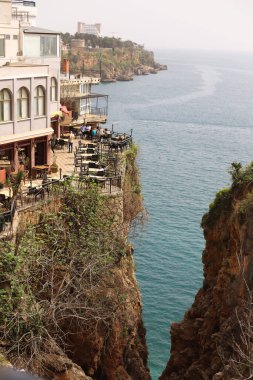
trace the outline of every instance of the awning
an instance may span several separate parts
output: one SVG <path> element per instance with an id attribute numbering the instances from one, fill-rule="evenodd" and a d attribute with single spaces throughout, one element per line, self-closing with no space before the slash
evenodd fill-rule
<path id="1" fill-rule="evenodd" d="M 48 128 L 47 128 L 31 131 L 24 132 L 22 133 L 9 135 L 3 136 L 0 137 L 0 145 L 3 144 L 7 144 L 20 141 L 27 140 L 50 135 L 54 133 L 54 130 L 50 127 Z"/>

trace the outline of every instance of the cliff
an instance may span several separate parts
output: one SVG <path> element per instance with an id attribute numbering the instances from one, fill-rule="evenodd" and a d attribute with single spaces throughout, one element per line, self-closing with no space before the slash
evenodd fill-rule
<path id="1" fill-rule="evenodd" d="M 233 163 L 230 171 L 233 180 L 231 188 L 221 190 L 209 208 L 209 212 L 203 217 L 202 225 L 206 242 L 202 257 L 204 268 L 204 275 L 203 286 L 198 292 L 191 308 L 186 313 L 182 322 L 171 324 L 171 356 L 166 368 L 159 380 L 180 380 L 187 379 L 191 380 L 246 379 L 252 378 L 253 369 L 252 354 L 252 339 L 253 335 L 252 322 L 252 297 L 253 279 L 252 275 L 253 253 L 253 163 L 243 169 L 239 163 Z"/>
<path id="2" fill-rule="evenodd" d="M 135 165 L 136 150 L 134 146 L 121 156 L 124 185 L 123 191 L 110 195 L 102 194 L 98 186 L 85 187 L 77 186 L 72 182 L 65 182 L 63 190 L 56 187 L 54 197 L 32 209 L 23 212 L 15 241 L 0 241 L 0 291 L 1 295 L 0 308 L 0 353 L 14 366 L 53 380 L 117 380 L 151 380 L 147 366 L 147 352 L 142 315 L 141 299 L 134 272 L 133 249 L 127 240 L 128 229 L 132 221 L 142 210 L 142 202 L 138 178 L 138 171 Z"/>
<path id="3" fill-rule="evenodd" d="M 91 50 L 83 48 L 71 48 L 68 52 L 63 54 L 62 59 L 66 58 L 70 60 L 70 70 L 71 74 L 82 74 L 90 76 L 101 76 L 101 81 L 104 82 L 120 80 L 118 81 L 132 80 L 134 75 L 156 74 L 159 70 L 163 70 L 167 69 L 166 65 L 162 65 L 155 62 L 153 53 L 145 50 L 141 47 L 124 47 L 122 48 L 95 48 Z"/>

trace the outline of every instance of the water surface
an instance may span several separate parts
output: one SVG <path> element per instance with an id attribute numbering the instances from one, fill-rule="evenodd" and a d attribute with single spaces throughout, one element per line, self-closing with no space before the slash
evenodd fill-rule
<path id="1" fill-rule="evenodd" d="M 135 239 L 136 250 L 135 255 L 138 281 L 142 292 L 144 320 L 148 332 L 149 362 L 153 380 L 156 380 L 163 370 L 169 357 L 170 347 L 169 331 L 171 322 L 180 321 L 192 303 L 195 295 L 202 283 L 202 269 L 201 256 L 204 245 L 204 241 L 200 223 L 203 214 L 219 189 L 229 185 L 228 167 L 232 161 L 249 162 L 253 159 L 253 54 L 226 54 L 209 52 L 205 53 L 181 51 L 165 51 L 156 53 L 157 60 L 168 65 L 168 70 L 154 75 L 135 77 L 134 81 L 100 85 L 98 91 L 110 94 L 109 109 L 110 118 L 108 126 L 113 123 L 115 130 L 129 132 L 133 128 L 133 135 L 140 148 L 139 163 L 145 205 L 149 213 L 149 220 L 143 231 Z"/>

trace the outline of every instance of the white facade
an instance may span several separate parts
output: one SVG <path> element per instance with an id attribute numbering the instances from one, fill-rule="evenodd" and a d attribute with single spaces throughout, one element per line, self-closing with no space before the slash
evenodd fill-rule
<path id="1" fill-rule="evenodd" d="M 14 64 L 0 67 L 0 92 L 4 89 L 8 90 L 11 96 L 11 117 L 6 119 L 1 114 L 1 109 L 0 112 L 0 143 L 6 140 L 8 135 L 8 141 L 14 138 L 13 135 L 22 133 L 29 134 L 30 131 L 34 131 L 44 129 L 50 127 L 50 114 L 54 111 L 59 99 L 59 82 L 57 82 L 56 78 L 50 76 L 50 70 L 49 66 L 21 64 Z M 24 87 L 28 93 L 28 111 L 26 117 L 19 117 L 18 112 L 18 93 L 19 89 Z M 37 115 L 35 111 L 35 105 L 36 89 L 39 85 L 43 88 L 44 96 L 44 111 L 41 115 Z M 56 91 L 55 98 L 52 100 L 52 84 L 56 85 Z M 1 106 L 1 99 L 0 101 L 0 108 Z"/>
<path id="2" fill-rule="evenodd" d="M 5 154 L 12 163 L 11 170 L 17 170 L 19 164 L 18 153 L 21 149 L 29 162 L 29 169 L 31 173 L 33 165 L 39 165 L 50 162 L 50 149 L 48 141 L 53 131 L 51 127 L 50 114 L 59 111 L 60 105 L 60 42 L 59 33 L 52 31 L 35 27 L 37 13 L 34 1 L 14 0 L 0 0 L 0 154 Z"/>
<path id="3" fill-rule="evenodd" d="M 21 0 L 12 0 L 12 19 L 17 20 L 23 23 L 27 23 L 31 26 L 36 26 L 37 16 L 37 10 L 36 3 L 35 1 Z"/>
<path id="4" fill-rule="evenodd" d="M 96 36 L 99 37 L 101 36 L 100 31 L 101 33 L 101 24 L 99 23 L 93 24 L 89 24 L 82 22 L 78 22 L 77 29 L 77 31 L 78 33 L 91 34 Z"/>
<path id="5" fill-rule="evenodd" d="M 50 112 L 58 111 L 60 106 L 60 90 L 59 86 L 60 80 L 60 37 L 59 33 L 45 29 L 38 28 L 31 26 L 30 22 L 33 22 L 37 15 L 36 5 L 34 1 L 22 0 L 0 0 L 0 67 L 4 65 L 15 63 L 34 65 L 48 65 L 48 78 L 54 78 L 57 84 L 57 94 L 52 102 L 49 103 L 48 110 Z M 18 14 L 22 16 L 22 12 L 27 16 L 18 20 Z M 29 69 L 26 67 L 28 77 L 30 74 Z M 19 13 L 14 11 L 15 6 Z M 27 14 L 24 10 L 27 9 Z M 0 81 L 2 79 L 0 74 Z M 15 16 L 13 16 L 13 11 Z"/>
<path id="6" fill-rule="evenodd" d="M 38 65 L 18 64 L 18 63 L 0 67 L 0 152 L 7 154 L 9 159 L 12 163 L 12 170 L 17 170 L 19 166 L 18 157 L 18 151 L 21 149 L 25 150 L 27 159 L 29 160 L 29 171 L 35 165 L 41 164 L 49 162 L 49 155 L 50 151 L 48 141 L 54 130 L 50 127 L 50 112 L 52 108 L 52 103 L 51 99 L 52 91 L 52 83 L 56 84 L 51 79 L 49 66 L 45 65 Z M 59 89 L 56 94 L 59 96 Z M 39 154 L 36 151 L 38 146 Z"/>
<path id="7" fill-rule="evenodd" d="M 17 0 L 0 0 L 0 66 L 8 62 L 14 62 L 22 59 L 23 51 L 22 52 L 23 44 L 23 29 L 36 25 L 37 10 L 35 1 Z"/>

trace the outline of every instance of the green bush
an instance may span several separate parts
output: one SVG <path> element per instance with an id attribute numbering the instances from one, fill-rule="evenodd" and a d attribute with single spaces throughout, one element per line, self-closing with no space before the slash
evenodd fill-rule
<path id="1" fill-rule="evenodd" d="M 223 189 L 222 189 L 217 193 L 215 198 L 213 202 L 209 205 L 209 212 L 204 215 L 202 219 L 201 227 L 203 228 L 208 227 L 212 227 L 220 216 L 227 213 L 231 210 L 232 198 L 231 188 L 225 188 Z"/>

